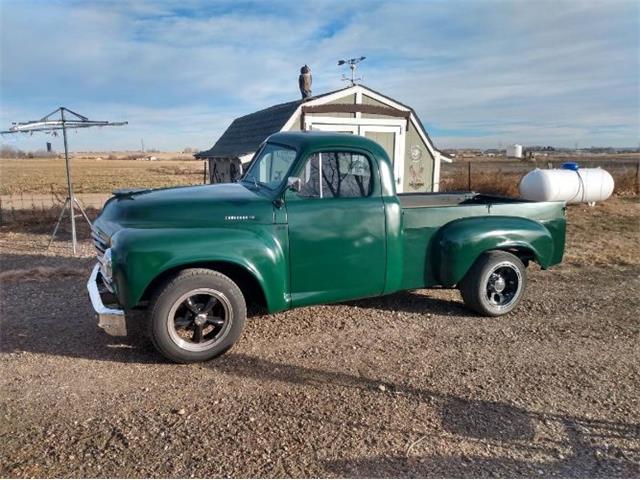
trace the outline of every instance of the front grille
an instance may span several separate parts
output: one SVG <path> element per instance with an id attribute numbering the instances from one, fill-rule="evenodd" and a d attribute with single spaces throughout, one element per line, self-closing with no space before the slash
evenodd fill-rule
<path id="1" fill-rule="evenodd" d="M 108 247 L 108 242 L 103 239 L 98 231 L 92 228 L 91 238 L 92 236 L 93 243 L 98 253 L 98 257 L 102 256 Z"/>
<path id="2" fill-rule="evenodd" d="M 94 228 L 92 231 L 91 235 L 94 246 L 97 251 L 97 258 L 101 266 L 100 269 L 100 278 L 104 286 L 112 293 L 114 293 L 114 287 L 113 289 L 112 279 L 106 275 L 104 254 L 109 246 L 109 242 L 102 236 L 98 230 Z"/>

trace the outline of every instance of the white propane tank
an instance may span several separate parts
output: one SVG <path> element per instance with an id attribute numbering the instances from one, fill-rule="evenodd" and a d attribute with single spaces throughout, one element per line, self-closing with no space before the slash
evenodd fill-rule
<path id="1" fill-rule="evenodd" d="M 611 175 L 605 170 L 601 168 L 579 168 L 574 164 L 569 164 L 568 168 L 554 169 L 536 169 L 526 174 L 520 181 L 519 190 L 522 199 L 537 201 L 564 201 L 568 203 L 593 203 L 605 200 L 610 197 L 614 189 L 614 181 Z"/>

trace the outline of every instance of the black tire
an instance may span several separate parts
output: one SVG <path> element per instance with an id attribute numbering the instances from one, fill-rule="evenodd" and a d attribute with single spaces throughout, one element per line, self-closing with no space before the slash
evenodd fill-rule
<path id="1" fill-rule="evenodd" d="M 177 363 L 191 363 L 209 360 L 226 352 L 239 338 L 243 330 L 246 317 L 246 305 L 244 297 L 238 286 L 226 276 L 216 271 L 200 268 L 195 268 L 182 271 L 159 288 L 150 303 L 150 337 L 156 349 L 166 358 Z"/>
<path id="2" fill-rule="evenodd" d="M 513 310 L 519 303 L 524 293 L 527 283 L 525 266 L 518 257 L 510 253 L 502 251 L 490 251 L 481 255 L 469 270 L 459 286 L 465 305 L 483 316 L 498 316 L 506 314 Z"/>

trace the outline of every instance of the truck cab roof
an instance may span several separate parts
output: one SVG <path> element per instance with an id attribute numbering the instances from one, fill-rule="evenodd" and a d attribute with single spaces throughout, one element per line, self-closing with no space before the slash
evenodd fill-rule
<path id="1" fill-rule="evenodd" d="M 351 149 L 356 148 L 368 151 L 374 155 L 378 160 L 390 163 L 388 156 L 382 147 L 377 143 L 365 137 L 348 133 L 325 132 L 315 131 L 297 131 L 295 132 L 279 132 L 272 135 L 267 138 L 266 143 L 274 143 L 291 147 L 295 149 L 299 152 L 304 152 L 308 150 L 320 150 L 323 148 L 340 148 Z"/>

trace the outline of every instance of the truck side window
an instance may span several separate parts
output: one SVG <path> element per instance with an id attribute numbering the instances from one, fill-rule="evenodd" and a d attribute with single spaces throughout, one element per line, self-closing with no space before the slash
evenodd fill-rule
<path id="1" fill-rule="evenodd" d="M 342 198 L 365 197 L 370 195 L 372 191 L 371 162 L 366 156 L 357 153 L 347 152 L 320 152 L 310 156 L 301 174 L 303 185 L 299 194 L 304 197 L 327 198 L 338 197 Z"/>

